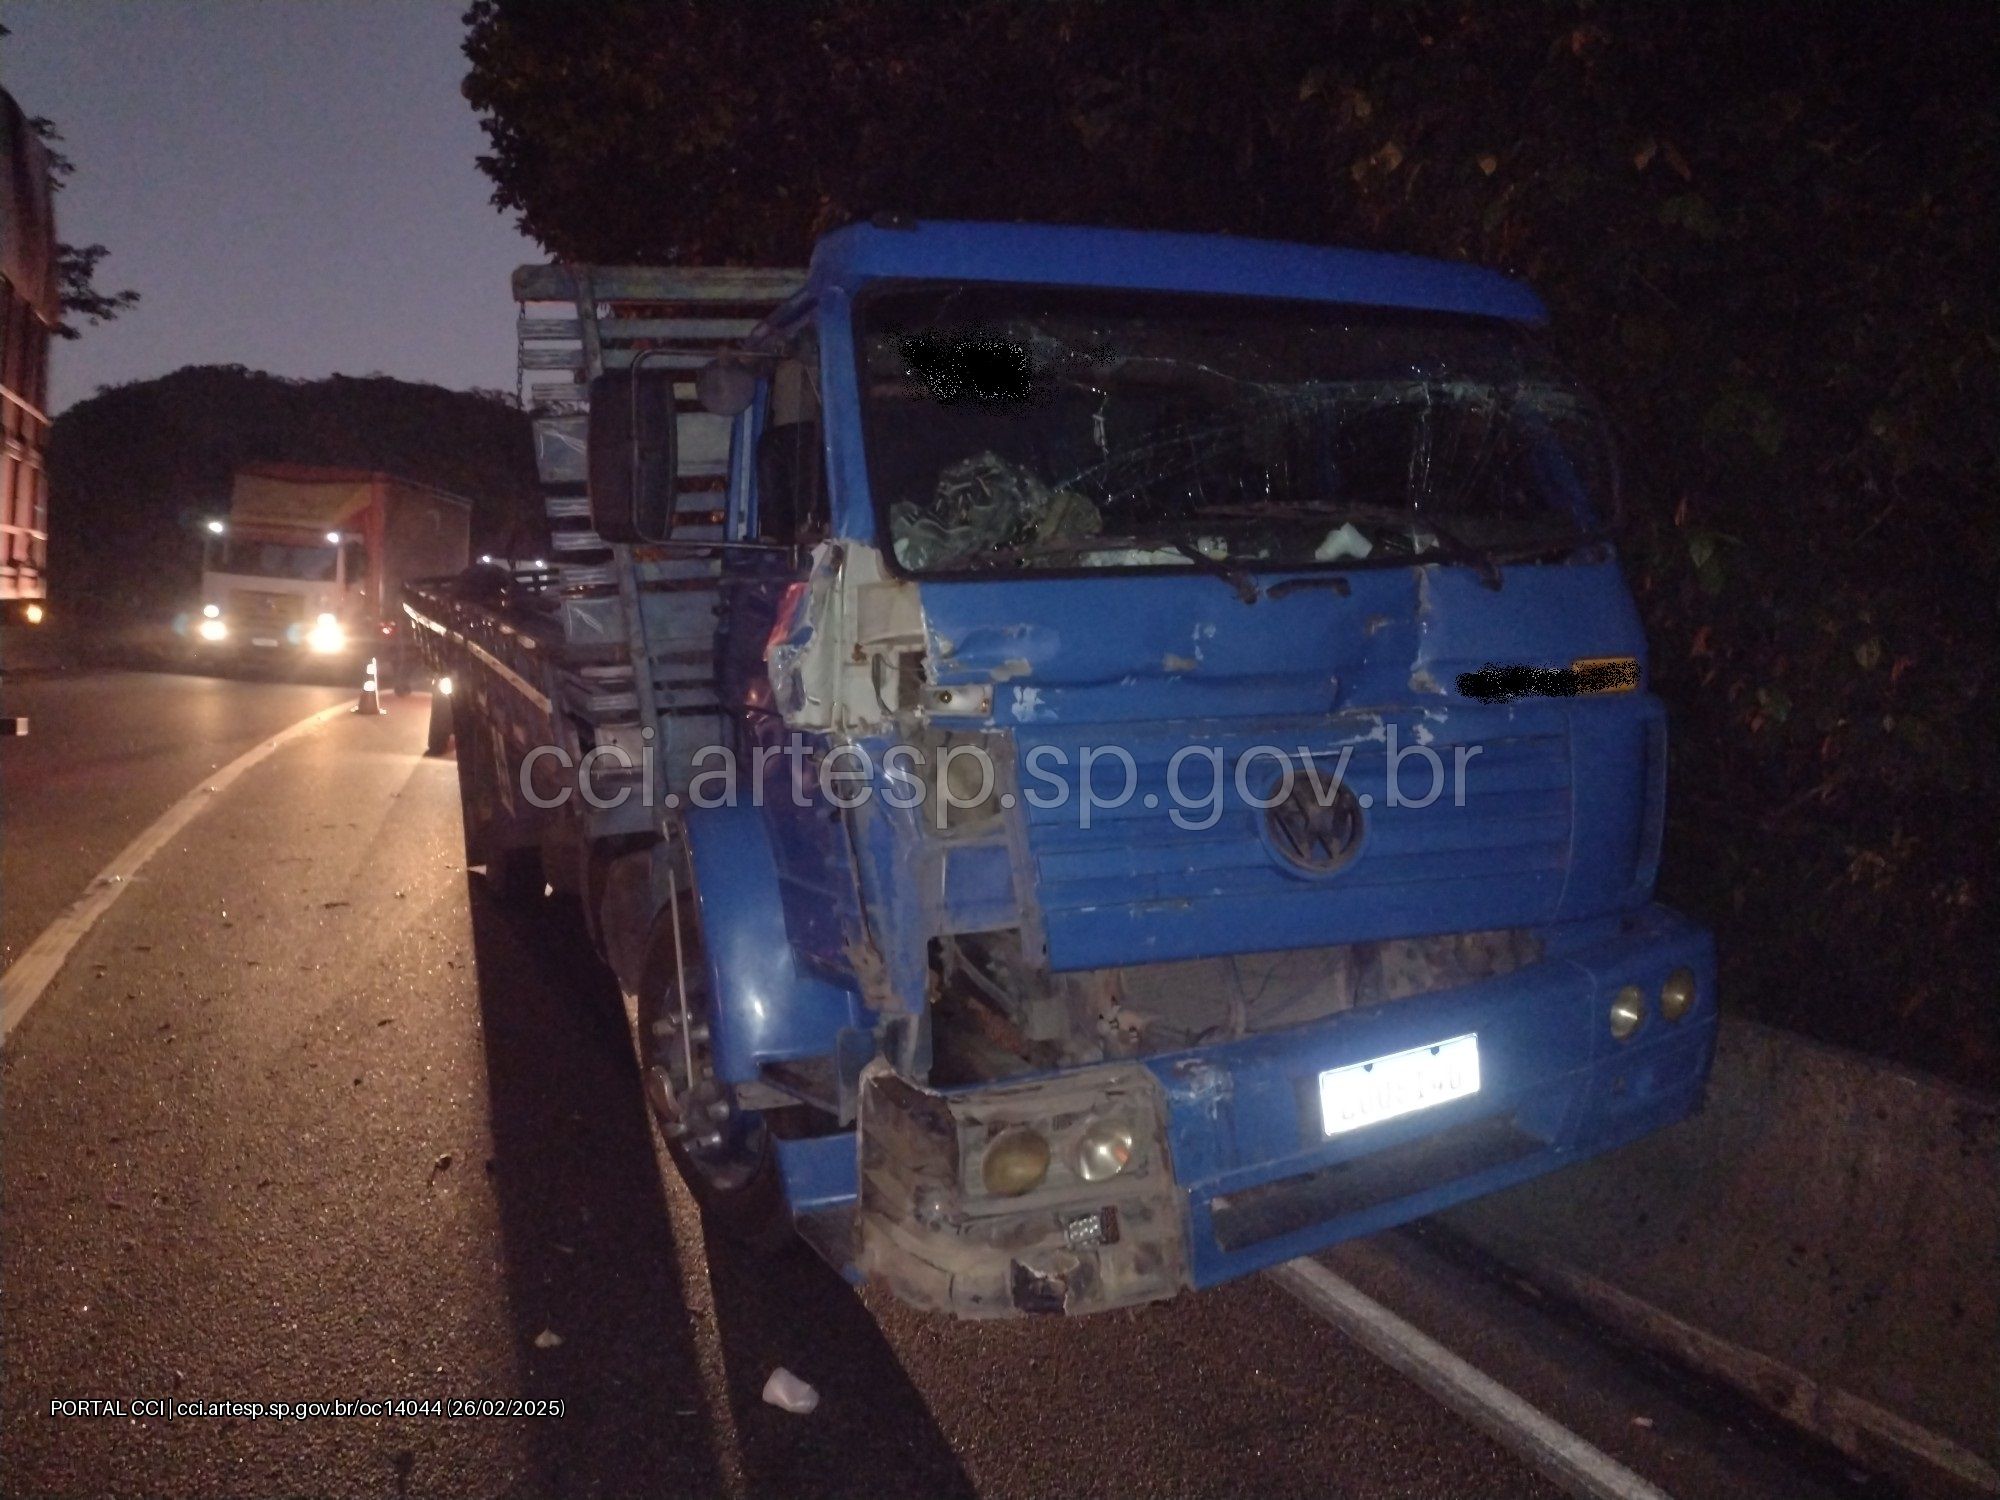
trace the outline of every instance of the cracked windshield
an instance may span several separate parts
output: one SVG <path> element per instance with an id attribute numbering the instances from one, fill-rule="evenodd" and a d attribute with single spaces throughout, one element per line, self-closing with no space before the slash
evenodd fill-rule
<path id="1" fill-rule="evenodd" d="M 1224 298 L 931 285 L 873 293 L 860 308 L 870 481 L 899 565 L 922 574 L 1187 565 L 1243 571 L 1430 560 L 1479 566 L 1560 558 L 1594 536 L 1613 499 L 1611 453 L 1595 409 L 1551 358 L 1517 327 L 1471 317 Z"/>

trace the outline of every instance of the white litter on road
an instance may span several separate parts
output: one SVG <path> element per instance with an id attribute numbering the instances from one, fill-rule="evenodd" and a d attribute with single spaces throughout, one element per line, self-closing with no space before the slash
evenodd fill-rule
<path id="1" fill-rule="evenodd" d="M 765 1402 L 797 1415 L 809 1414 L 817 1408 L 820 1398 L 816 1389 L 783 1367 L 773 1369 L 763 1389 L 762 1397 Z"/>

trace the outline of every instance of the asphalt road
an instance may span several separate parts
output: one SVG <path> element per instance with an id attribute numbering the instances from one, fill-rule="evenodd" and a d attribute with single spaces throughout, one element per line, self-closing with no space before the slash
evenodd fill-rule
<path id="1" fill-rule="evenodd" d="M 563 911 L 526 918 L 495 906 L 463 867 L 453 763 L 421 756 L 425 702 L 417 697 L 380 719 L 337 717 L 254 767 L 160 853 L 92 931 L 4 1046 L 0 1162 L 0 1489 L 11 1495 L 1172 1495 L 1533 1496 L 1557 1493 L 1508 1451 L 1260 1278 L 1144 1310 L 1065 1322 L 951 1323 L 851 1289 L 802 1250 L 755 1262 L 714 1247 L 649 1129 L 616 996 Z M 47 685 L 30 757 L 6 750 L 8 933 L 31 939 L 37 917 L 14 911 L 17 870 L 41 910 L 207 769 L 329 699 L 329 693 L 189 679 L 109 678 Z M 1666 1464 L 1681 1494 L 1740 1492 L 1716 1457 L 1741 1442 L 1695 1403 L 1662 1403 L 1599 1349 L 1585 1417 L 1623 1444 L 1626 1462 Z M 254 1402 L 524 1400 L 559 1404 L 560 1415 L 317 1418 L 56 1417 L 50 1402 L 91 1398 Z M 1399 1258 L 1370 1265 L 1353 1265 L 1497 1358 L 1536 1345 L 1543 1333 L 1465 1316 L 1488 1292 Z M 760 1388 L 780 1364 L 819 1388 L 820 1409 L 801 1418 L 762 1403 Z M 1570 1400 L 1548 1346 L 1535 1400 Z M 124 729 L 100 717 L 142 700 L 147 726 Z"/>
<path id="2" fill-rule="evenodd" d="M 314 709 L 349 696 L 341 689 L 158 673 L 106 672 L 6 677 L 0 684 L 0 713 L 30 719 L 27 737 L 0 741 L 0 964 L 9 963 L 128 840 L 206 774 Z"/>

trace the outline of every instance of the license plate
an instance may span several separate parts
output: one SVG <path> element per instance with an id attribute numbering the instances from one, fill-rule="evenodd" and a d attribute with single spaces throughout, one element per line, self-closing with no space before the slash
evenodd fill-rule
<path id="1" fill-rule="evenodd" d="M 272 637 L 252 637 L 251 644 L 256 647 L 275 648 L 279 643 L 277 639 Z"/>
<path id="2" fill-rule="evenodd" d="M 1319 1081 L 1325 1135 L 1332 1136 L 1477 1093 L 1481 1085 L 1476 1033 L 1466 1035 L 1322 1072 Z"/>

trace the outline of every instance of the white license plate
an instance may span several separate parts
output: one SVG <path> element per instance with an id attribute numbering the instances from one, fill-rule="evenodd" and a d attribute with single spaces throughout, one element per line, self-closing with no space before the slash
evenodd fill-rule
<path id="1" fill-rule="evenodd" d="M 272 637 L 252 637 L 251 643 L 254 647 L 275 648 L 279 643 L 277 639 Z"/>
<path id="2" fill-rule="evenodd" d="M 1319 1081 L 1325 1135 L 1332 1136 L 1477 1093 L 1481 1085 L 1476 1033 L 1466 1035 L 1322 1072 Z"/>

